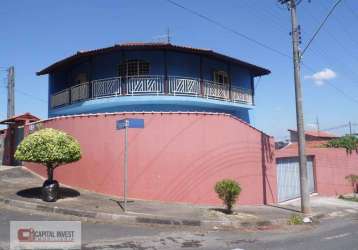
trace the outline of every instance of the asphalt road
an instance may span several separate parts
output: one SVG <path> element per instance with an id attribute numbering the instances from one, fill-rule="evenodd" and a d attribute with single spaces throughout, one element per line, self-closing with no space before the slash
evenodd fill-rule
<path id="1" fill-rule="evenodd" d="M 233 249 L 237 250 L 242 249 L 246 250 L 279 249 L 305 250 L 316 249 L 333 250 L 358 249 L 358 217 L 349 217 L 345 218 L 339 218 L 322 221 L 319 225 L 313 226 L 298 226 L 271 231 L 245 231 L 231 230 L 221 231 L 215 230 L 207 231 L 203 231 L 193 228 L 179 228 L 156 226 L 141 226 L 110 224 L 105 224 L 89 222 L 82 222 L 82 235 L 83 249 L 91 250 L 100 249 L 131 249 L 144 250 L 149 249 L 153 250 L 168 249 Z M 9 249 L 9 220 L 77 220 L 77 218 L 73 217 L 40 213 L 0 206 L 0 249 Z"/>

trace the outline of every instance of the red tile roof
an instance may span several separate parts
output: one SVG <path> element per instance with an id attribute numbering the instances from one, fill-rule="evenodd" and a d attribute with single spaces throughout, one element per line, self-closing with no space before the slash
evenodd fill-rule
<path id="1" fill-rule="evenodd" d="M 325 140 L 321 140 L 323 141 L 306 141 L 305 146 L 307 148 L 318 148 L 323 147 L 324 144 L 328 142 Z M 291 143 L 290 143 L 286 146 L 278 150 L 298 150 L 298 144 L 297 142 L 293 142 Z"/>
<path id="2" fill-rule="evenodd" d="M 312 136 L 312 137 L 329 138 L 337 138 L 338 136 L 334 134 L 323 131 L 311 130 L 307 130 L 309 131 L 305 131 L 305 135 Z M 292 132 L 297 132 L 296 130 L 290 129 L 288 130 Z"/>
<path id="3" fill-rule="evenodd" d="M 214 57 L 220 59 L 231 61 L 235 63 L 239 64 L 251 70 L 252 73 L 256 76 L 265 75 L 271 72 L 267 69 L 251 64 L 241 60 L 218 53 L 208 49 L 203 49 L 184 46 L 180 46 L 167 43 L 125 43 L 123 44 L 115 44 L 114 46 L 103 48 L 85 51 L 79 51 L 75 54 L 59 61 L 38 72 L 37 71 L 37 75 L 42 75 L 47 74 L 51 72 L 64 66 L 74 62 L 79 59 L 112 51 L 119 50 L 124 50 L 139 49 L 143 50 L 148 49 L 148 50 L 153 49 L 169 50 L 187 52 Z"/>
<path id="4" fill-rule="evenodd" d="M 40 120 L 39 118 L 27 112 L 23 114 L 14 116 L 10 118 L 6 119 L 2 121 L 0 121 L 0 124 L 9 124 L 23 121 L 27 120 L 36 121 Z"/>

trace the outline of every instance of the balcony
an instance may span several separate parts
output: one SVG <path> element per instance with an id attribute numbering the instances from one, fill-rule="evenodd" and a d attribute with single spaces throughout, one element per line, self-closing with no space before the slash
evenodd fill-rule
<path id="1" fill-rule="evenodd" d="M 94 80 L 90 82 L 82 83 L 56 93 L 51 96 L 51 108 L 63 107 L 70 104 L 87 100 L 110 97 L 133 96 L 159 95 L 180 96 L 187 96 L 225 101 L 226 102 L 240 103 L 249 105 L 253 105 L 253 98 L 251 90 L 220 84 L 211 81 L 194 78 L 171 76 L 166 77 L 164 76 L 137 76 L 135 77 L 119 77 Z"/>

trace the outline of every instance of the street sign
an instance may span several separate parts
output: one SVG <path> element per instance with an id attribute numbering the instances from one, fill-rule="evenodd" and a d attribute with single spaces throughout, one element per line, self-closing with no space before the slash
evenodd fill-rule
<path id="1" fill-rule="evenodd" d="M 124 178 L 123 185 L 123 194 L 124 204 L 123 208 L 124 212 L 126 212 L 127 202 L 127 189 L 128 169 L 128 128 L 144 128 L 144 119 L 129 118 L 127 119 L 117 120 L 116 123 L 116 129 L 119 130 L 123 129 L 125 130 L 124 139 L 124 163 L 123 174 Z"/>
<path id="2" fill-rule="evenodd" d="M 144 119 L 129 118 L 127 119 L 117 120 L 116 122 L 116 126 L 117 130 L 123 129 L 126 128 L 126 122 L 129 129 L 130 128 L 144 128 Z"/>

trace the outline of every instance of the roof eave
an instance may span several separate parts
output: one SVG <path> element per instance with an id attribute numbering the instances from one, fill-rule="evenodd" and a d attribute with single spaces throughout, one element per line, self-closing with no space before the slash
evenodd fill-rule
<path id="1" fill-rule="evenodd" d="M 48 74 L 56 70 L 55 69 L 82 57 L 87 57 L 99 53 L 103 53 L 118 49 L 149 49 L 153 48 L 164 49 L 172 49 L 182 51 L 190 51 L 194 53 L 216 57 L 231 61 L 235 63 L 240 64 L 250 69 L 254 76 L 261 76 L 270 74 L 272 72 L 269 70 L 249 63 L 226 55 L 218 53 L 214 51 L 205 49 L 199 49 L 180 46 L 169 44 L 149 44 L 145 45 L 144 44 L 140 45 L 115 45 L 110 47 L 82 52 L 80 51 L 73 55 L 56 62 L 53 64 L 35 73 L 38 76 Z"/>

